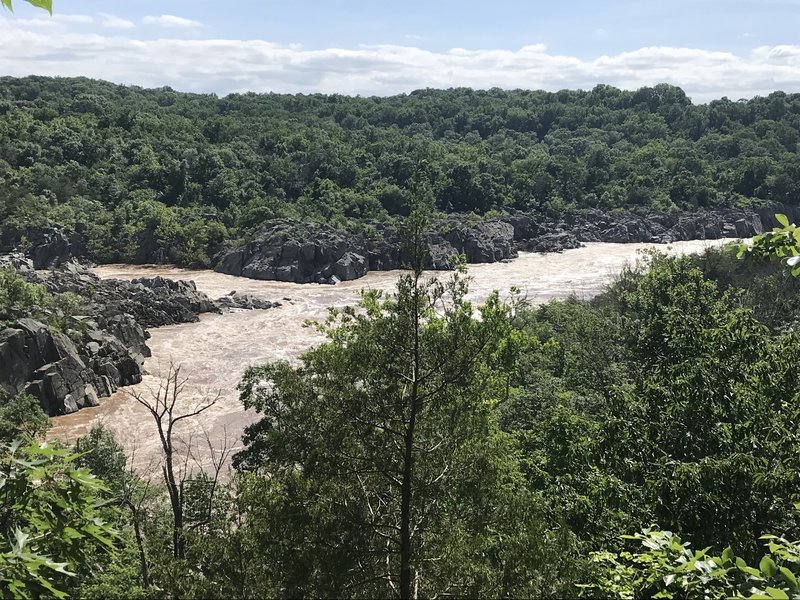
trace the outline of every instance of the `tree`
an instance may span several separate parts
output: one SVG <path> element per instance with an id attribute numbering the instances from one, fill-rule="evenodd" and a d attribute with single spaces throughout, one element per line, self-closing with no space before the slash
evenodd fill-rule
<path id="1" fill-rule="evenodd" d="M 42 409 L 38 400 L 29 394 L 17 394 L 10 397 L 0 390 L 0 440 L 10 441 L 21 435 L 27 438 L 36 438 L 48 430 L 50 426 L 49 419 Z"/>
<path id="2" fill-rule="evenodd" d="M 219 398 L 219 394 L 210 398 L 201 398 L 186 412 L 180 412 L 178 404 L 186 390 L 187 378 L 181 376 L 179 367 L 170 365 L 166 374 L 160 379 L 158 388 L 147 394 L 137 391 L 127 393 L 149 412 L 153 419 L 161 442 L 163 460 L 162 473 L 167 488 L 173 517 L 172 538 L 173 557 L 177 559 L 185 559 L 186 545 L 184 526 L 184 510 L 185 504 L 184 483 L 189 475 L 187 464 L 189 456 L 188 451 L 183 466 L 178 461 L 179 457 L 177 445 L 176 427 L 179 423 L 197 416 L 214 406 Z"/>
<path id="3" fill-rule="evenodd" d="M 498 356 L 509 327 L 509 308 L 494 293 L 477 311 L 466 298 L 468 282 L 460 268 L 446 283 L 422 274 L 425 221 L 416 211 L 409 220 L 411 272 L 401 276 L 394 294 L 386 296 L 377 291 L 364 291 L 358 307 L 332 311 L 329 319 L 318 327 L 328 341 L 303 356 L 300 368 L 284 362 L 249 368 L 239 388 L 245 407 L 259 411 L 264 417 L 245 431 L 246 448 L 233 459 L 240 469 L 263 474 L 259 496 L 263 510 L 281 531 L 266 532 L 281 581 L 276 588 L 286 595 L 336 595 L 417 597 L 441 594 L 508 594 L 522 580 L 515 579 L 520 562 L 540 560 L 541 539 L 535 542 L 524 559 L 507 555 L 519 533 L 541 532 L 536 496 L 526 492 L 518 471 L 513 439 L 499 430 L 496 407 L 507 389 Z M 519 530 L 520 519 L 530 521 Z"/>

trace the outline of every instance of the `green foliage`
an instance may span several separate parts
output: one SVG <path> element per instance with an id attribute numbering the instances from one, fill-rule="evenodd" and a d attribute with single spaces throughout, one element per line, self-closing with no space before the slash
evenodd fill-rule
<path id="1" fill-rule="evenodd" d="M 76 464 L 81 467 L 86 468 L 103 481 L 116 495 L 121 496 L 128 477 L 127 467 L 127 458 L 123 449 L 111 431 L 102 425 L 94 425 L 88 434 L 78 439 L 75 444 Z"/>
<path id="2" fill-rule="evenodd" d="M 607 548 L 616 537 L 650 522 L 661 522 L 701 547 L 734 545 L 748 561 L 761 552 L 754 540 L 765 532 L 796 527 L 790 505 L 796 490 L 794 474 L 799 459 L 796 423 L 800 420 L 795 398 L 800 387 L 796 371 L 785 360 L 797 343 L 796 333 L 775 333 L 760 323 L 752 309 L 742 306 L 741 295 L 732 286 L 724 293 L 699 268 L 697 259 L 654 256 L 623 274 L 607 293 L 592 302 L 554 302 L 536 311 L 520 313 L 516 324 L 534 340 L 519 356 L 508 402 L 503 406 L 503 423 L 522 443 L 525 471 L 533 487 L 545 490 L 553 519 L 563 519 L 589 549 Z"/>
<path id="3" fill-rule="evenodd" d="M 39 8 L 46 10 L 52 15 L 52 0 L 24 0 L 33 6 Z M 2 3 L 5 8 L 10 11 L 14 11 L 13 10 L 12 0 L 2 0 Z"/>
<path id="4" fill-rule="evenodd" d="M 790 224 L 787 216 L 781 213 L 774 215 L 779 225 L 769 232 L 754 236 L 751 241 L 741 245 L 738 254 L 739 258 L 748 257 L 754 259 L 779 261 L 788 267 L 793 277 L 800 277 L 800 229 L 794 223 Z"/>
<path id="5" fill-rule="evenodd" d="M 730 598 L 787 599 L 800 597 L 800 542 L 793 542 L 781 537 L 767 535 L 760 538 L 767 542 L 768 554 L 761 557 L 757 567 L 748 565 L 744 559 L 735 555 L 730 545 L 719 555 L 712 554 L 709 548 L 693 551 L 688 543 L 684 543 L 673 532 L 650 528 L 639 534 L 623 537 L 640 544 L 638 550 L 615 553 L 605 551 L 592 553 L 592 561 L 601 567 L 595 583 L 578 585 L 585 596 L 624 599 L 657 598 Z"/>
<path id="6" fill-rule="evenodd" d="M 263 414 L 262 420 L 247 428 L 244 440 L 248 447 L 234 459 L 239 467 L 269 476 L 254 480 L 255 495 L 248 495 L 253 532 L 276 577 L 276 589 L 281 596 L 314 595 L 389 596 L 402 585 L 403 519 L 407 513 L 413 535 L 410 565 L 420 595 L 538 595 L 558 587 L 561 574 L 552 549 L 556 535 L 542 520 L 540 497 L 525 487 L 513 438 L 499 429 L 497 406 L 506 394 L 506 375 L 502 367 L 509 327 L 509 309 L 493 294 L 474 316 L 474 306 L 466 301 L 467 283 L 458 272 L 449 282 L 422 281 L 415 275 L 402 275 L 395 294 L 386 296 L 376 291 L 364 292 L 358 307 L 336 311 L 319 327 L 328 341 L 303 355 L 301 368 L 281 363 L 249 368 L 240 387 L 244 405 Z M 406 505 L 404 490 L 413 490 Z"/>
<path id="7" fill-rule="evenodd" d="M 0 539 L 0 589 L 4 596 L 18 598 L 49 596 L 67 597 L 65 590 L 77 571 L 96 564 L 100 555 L 115 552 L 116 532 L 99 517 L 107 487 L 86 470 L 74 466 L 75 454 L 34 442 L 17 441 L 0 447 L 0 523 L 3 529 Z"/>
<path id="8" fill-rule="evenodd" d="M 795 150 L 800 137 L 800 95 L 779 92 L 744 102 L 717 101 L 695 107 L 679 88 L 661 85 L 628 92 L 601 85 L 590 91 L 423 90 L 388 98 L 353 98 L 336 95 L 233 94 L 226 97 L 178 93 L 168 88 L 146 90 L 84 79 L 30 77 L 0 79 L 0 220 L 7 229 L 60 224 L 83 232 L 93 258 L 103 261 L 174 261 L 189 265 L 206 266 L 223 239 L 243 239 L 270 220 L 287 217 L 329 222 L 342 227 L 408 214 L 416 168 L 424 161 L 437 211 L 494 214 L 512 208 L 559 214 L 583 209 L 669 211 L 761 204 L 772 201 L 795 204 L 800 195 L 800 161 Z"/>
<path id="9" fill-rule="evenodd" d="M 14 269 L 0 268 L 0 321 L 23 316 L 30 316 L 32 308 L 45 306 L 49 300 L 49 296 L 43 286 L 26 282 Z"/>
<path id="10" fill-rule="evenodd" d="M 0 391 L 0 440 L 6 443 L 17 437 L 35 438 L 46 432 L 50 425 L 49 419 L 42 409 L 38 400 L 29 394 L 20 394 L 10 395 Z"/>

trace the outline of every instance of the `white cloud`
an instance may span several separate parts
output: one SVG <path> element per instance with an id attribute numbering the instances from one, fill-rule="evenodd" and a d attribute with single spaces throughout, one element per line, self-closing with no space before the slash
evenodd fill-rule
<path id="1" fill-rule="evenodd" d="M 251 91 L 302 92 L 331 92 L 368 95 L 389 95 L 426 87 L 446 88 L 456 86 L 544 89 L 582 88 L 590 89 L 600 82 L 631 90 L 665 81 L 683 87 L 696 102 L 704 102 L 725 95 L 734 99 L 766 94 L 777 89 L 800 92 L 800 45 L 765 46 L 740 54 L 691 48 L 647 47 L 628 52 L 587 59 L 553 53 L 540 43 L 515 50 L 485 50 L 453 49 L 439 53 L 408 45 L 383 45 L 311 50 L 299 45 L 282 45 L 260 40 L 186 39 L 140 40 L 60 28 L 45 31 L 8 17 L 0 17 L 0 37 L 3 41 L 2 75 L 79 75 L 151 87 L 167 85 L 179 90 L 220 93 Z"/>
<path id="2" fill-rule="evenodd" d="M 149 25 L 153 25 L 170 28 L 198 28 L 204 26 L 201 22 L 172 15 L 161 15 L 159 16 L 147 16 L 142 19 L 142 22 Z"/>
<path id="3" fill-rule="evenodd" d="M 100 23 L 103 27 L 117 29 L 131 29 L 136 27 L 135 23 L 129 20 L 110 14 L 101 13 L 99 15 Z"/>
<path id="4" fill-rule="evenodd" d="M 94 18 L 90 15 L 74 14 L 55 14 L 51 16 L 43 16 L 27 19 L 16 19 L 16 23 L 20 25 L 36 27 L 47 27 L 64 26 L 70 24 L 90 24 L 94 22 Z"/>

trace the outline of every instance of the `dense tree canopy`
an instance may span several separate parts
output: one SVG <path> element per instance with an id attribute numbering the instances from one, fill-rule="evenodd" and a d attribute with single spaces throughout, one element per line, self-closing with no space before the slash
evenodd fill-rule
<path id="1" fill-rule="evenodd" d="M 0 221 L 7 227 L 57 222 L 86 232 L 95 258 L 136 260 L 136 250 L 147 243 L 164 250 L 166 260 L 206 263 L 222 239 L 245 235 L 267 219 L 283 216 L 324 219 L 338 224 L 373 218 L 386 219 L 407 210 L 409 184 L 424 161 L 439 210 L 483 213 L 506 208 L 558 212 L 594 207 L 605 209 L 670 210 L 753 204 L 764 201 L 797 202 L 800 177 L 800 95 L 779 92 L 747 101 L 717 100 L 705 105 L 693 105 L 681 89 L 664 84 L 632 92 L 601 85 L 590 91 L 421 90 L 388 98 L 327 95 L 232 94 L 226 97 L 180 93 L 167 88 L 147 90 L 86 79 L 0 78 Z"/>

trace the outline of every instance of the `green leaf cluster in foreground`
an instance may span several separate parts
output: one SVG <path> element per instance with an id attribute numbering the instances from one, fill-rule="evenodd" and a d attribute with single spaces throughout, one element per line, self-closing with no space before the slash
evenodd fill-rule
<path id="1" fill-rule="evenodd" d="M 52 0 L 24 0 L 29 4 L 35 7 L 40 8 L 46 10 L 52 15 Z M 2 0 L 2 5 L 10 11 L 13 11 L 13 5 L 12 0 Z"/>

